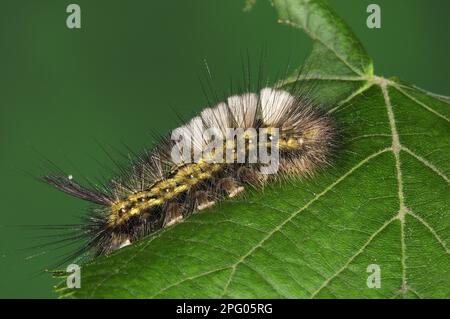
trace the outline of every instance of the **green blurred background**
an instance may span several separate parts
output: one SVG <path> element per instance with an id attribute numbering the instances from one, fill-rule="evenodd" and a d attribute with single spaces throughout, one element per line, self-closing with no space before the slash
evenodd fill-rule
<path id="1" fill-rule="evenodd" d="M 76 223 L 86 210 L 87 203 L 69 197 L 34 180 L 29 174 L 36 176 L 45 172 L 46 166 L 43 155 L 79 179 L 83 175 L 95 178 L 111 175 L 101 167 L 113 165 L 98 143 L 123 149 L 123 142 L 136 151 L 152 144 L 150 130 L 165 133 L 178 124 L 176 113 L 188 118 L 205 104 L 199 79 L 205 72 L 204 59 L 208 63 L 219 91 L 227 92 L 231 80 L 242 76 L 241 59 L 248 54 L 253 65 L 258 64 L 260 53 L 266 51 L 266 74 L 272 81 L 288 64 L 299 65 L 311 46 L 310 40 L 301 32 L 276 23 L 276 14 L 267 1 L 259 0 L 251 12 L 243 13 L 243 0 L 86 1 L 41 0 L 37 1 L 1 1 L 0 12 L 0 181 L 2 209 L 0 215 L 0 297 L 53 297 L 52 288 L 54 282 L 48 274 L 38 274 L 41 270 L 56 261 L 65 250 L 50 252 L 46 249 L 24 249 L 38 243 L 37 237 L 43 234 L 11 225 L 25 225 Z M 331 5 L 351 26 L 374 59 L 376 75 L 395 76 L 436 93 L 449 95 L 450 84 L 449 25 L 449 0 L 369 0 L 333 0 Z M 82 28 L 71 30 L 65 24 L 67 5 L 74 2 L 80 5 L 82 13 Z M 366 6 L 374 2 L 382 7 L 382 29 L 366 28 Z"/>

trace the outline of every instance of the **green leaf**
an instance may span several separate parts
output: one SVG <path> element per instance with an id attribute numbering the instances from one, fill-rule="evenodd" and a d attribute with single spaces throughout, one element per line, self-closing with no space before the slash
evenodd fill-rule
<path id="1" fill-rule="evenodd" d="M 279 22 L 303 30 L 314 40 L 312 52 L 304 63 L 304 75 L 299 79 L 297 73 L 281 82 L 280 86 L 288 85 L 298 80 L 307 81 L 313 81 L 314 91 L 316 95 L 316 100 L 326 105 L 332 105 L 338 102 L 343 103 L 346 96 L 360 93 L 358 89 L 363 90 L 367 88 L 367 83 L 373 76 L 373 63 L 362 45 L 353 32 L 340 17 L 336 15 L 326 1 L 318 0 L 273 0 L 273 4 L 279 15 Z"/>
<path id="2" fill-rule="evenodd" d="M 353 33 L 341 18 L 336 15 L 325 1 L 317 0 L 301 0 L 297 1 L 287 0 L 272 0 L 279 16 L 279 22 L 287 24 L 296 28 L 301 28 L 315 41 L 313 49 L 313 55 L 321 57 L 316 66 L 315 74 L 325 76 L 329 75 L 334 76 L 369 76 L 373 74 L 373 66 L 371 61 L 362 45 Z M 330 60 L 334 62 L 331 65 Z"/>
<path id="3" fill-rule="evenodd" d="M 112 297 L 163 298 L 303 298 L 354 297 L 413 298 L 450 297 L 450 160 L 450 107 L 447 101 L 394 79 L 384 79 L 371 74 L 371 63 L 362 47 L 344 23 L 321 1 L 285 1 L 273 1 L 281 19 L 293 25 L 301 25 L 318 43 L 311 58 L 321 49 L 333 54 L 333 63 L 319 63 L 314 76 L 305 80 L 328 89 L 328 111 L 343 129 L 343 147 L 333 166 L 307 180 L 271 185 L 262 192 L 250 193 L 245 200 L 234 202 L 228 201 L 206 212 L 194 215 L 184 222 L 124 248 L 109 256 L 98 258 L 81 268 L 81 289 L 66 289 L 63 282 L 57 289 L 61 297 L 90 298 Z M 380 266 L 381 288 L 368 288 L 367 281 L 369 276 L 368 267 L 373 264 Z M 289 80 L 281 85 L 290 85 Z"/>

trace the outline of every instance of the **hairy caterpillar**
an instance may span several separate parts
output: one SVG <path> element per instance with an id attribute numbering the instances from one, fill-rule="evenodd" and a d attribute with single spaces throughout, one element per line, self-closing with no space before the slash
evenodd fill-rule
<path id="1" fill-rule="evenodd" d="M 248 187 L 259 188 L 273 180 L 286 176 L 304 176 L 312 174 L 318 167 L 329 162 L 330 153 L 335 143 L 335 129 L 329 116 L 323 113 L 317 105 L 297 88 L 293 87 L 289 91 L 265 88 L 254 93 L 248 92 L 230 97 L 215 106 L 207 108 L 183 126 L 174 130 L 171 136 L 164 137 L 154 149 L 137 157 L 133 164 L 119 176 L 106 185 L 88 189 L 75 182 L 72 178 L 64 175 L 48 175 L 43 178 L 46 182 L 71 195 L 96 204 L 84 224 L 72 228 L 76 238 L 84 237 L 88 240 L 77 253 L 90 251 L 97 255 L 108 254 L 162 228 L 178 223 L 193 213 L 214 206 L 218 201 L 238 195 Z M 250 161 L 254 150 L 264 151 L 269 155 L 278 154 L 277 170 L 268 174 L 263 172 L 266 165 L 259 160 Z M 188 150 L 179 148 L 179 140 L 173 139 L 174 135 L 191 138 Z M 221 137 L 213 149 L 208 148 L 214 139 L 199 133 L 212 129 L 216 134 L 214 138 Z M 230 129 L 241 132 L 240 136 L 229 136 Z M 219 161 L 230 153 L 232 161 Z M 175 161 L 174 154 L 179 156 Z"/>

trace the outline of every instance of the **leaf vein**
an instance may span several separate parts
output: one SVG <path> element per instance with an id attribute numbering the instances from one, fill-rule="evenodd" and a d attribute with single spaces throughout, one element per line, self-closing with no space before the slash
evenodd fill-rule
<path id="1" fill-rule="evenodd" d="M 394 84 L 393 87 L 395 87 L 396 90 L 400 92 L 407 97 L 425 109 L 432 113 L 448 122 L 450 122 L 450 119 L 443 115 L 432 108 L 423 103 L 404 91 L 400 86 Z"/>
<path id="2" fill-rule="evenodd" d="M 432 170 L 435 173 L 441 177 L 448 183 L 450 184 L 450 179 L 439 169 L 438 168 L 423 157 L 415 153 L 415 152 L 404 146 L 402 146 L 401 149 L 409 154 L 420 162 L 425 166 Z"/>
<path id="3" fill-rule="evenodd" d="M 450 249 L 446 246 L 445 242 L 437 233 L 424 219 L 412 212 L 411 209 L 408 209 L 407 214 L 411 216 L 417 220 L 425 226 L 436 239 L 442 246 L 447 254 L 450 254 Z"/>
<path id="4" fill-rule="evenodd" d="M 357 257 L 361 254 L 364 250 L 373 240 L 376 236 L 380 233 L 389 225 L 398 218 L 395 215 L 394 217 L 385 222 L 378 230 L 374 232 L 357 252 L 349 258 L 345 264 L 336 272 L 322 283 L 319 287 L 310 297 L 311 299 L 315 297 L 319 292 L 327 286 L 328 286 L 331 281 L 342 273 L 351 263 Z"/>

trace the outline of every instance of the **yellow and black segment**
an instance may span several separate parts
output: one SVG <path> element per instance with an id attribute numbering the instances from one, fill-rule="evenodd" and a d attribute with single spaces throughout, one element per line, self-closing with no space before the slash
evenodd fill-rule
<path id="1" fill-rule="evenodd" d="M 194 163 L 184 165 L 175 170 L 169 178 L 158 181 L 148 190 L 136 192 L 124 199 L 117 202 L 112 205 L 112 211 L 107 222 L 109 226 L 114 227 L 122 224 L 132 217 L 138 215 L 151 208 L 168 202 L 180 194 L 186 191 L 201 182 L 212 177 L 215 173 L 221 169 L 221 164 L 208 163 L 205 161 L 201 161 Z"/>
<path id="2" fill-rule="evenodd" d="M 209 155 L 211 156 L 206 156 L 198 162 L 186 164 L 178 167 L 169 174 L 167 178 L 156 182 L 147 190 L 134 192 L 127 197 L 114 203 L 111 207 L 111 213 L 108 218 L 108 226 L 113 228 L 124 224 L 131 218 L 148 211 L 152 208 L 172 201 L 181 194 L 193 188 L 200 183 L 212 178 L 225 167 L 223 163 L 216 163 L 212 160 L 215 158 L 216 152 Z M 304 139 L 287 135 L 282 133 L 278 141 L 278 147 L 280 151 L 293 151 L 301 149 Z M 254 149 L 258 147 L 258 143 L 249 142 L 249 137 L 246 136 L 245 151 L 247 154 Z M 237 156 L 236 143 L 228 141 L 223 147 L 225 151 L 230 150 L 235 150 L 234 155 L 235 161 Z M 257 141 L 265 144 L 267 148 L 271 148 L 270 128 L 267 141 Z M 223 149 L 214 151 L 223 152 Z M 228 185 L 228 182 L 223 185 Z"/>

